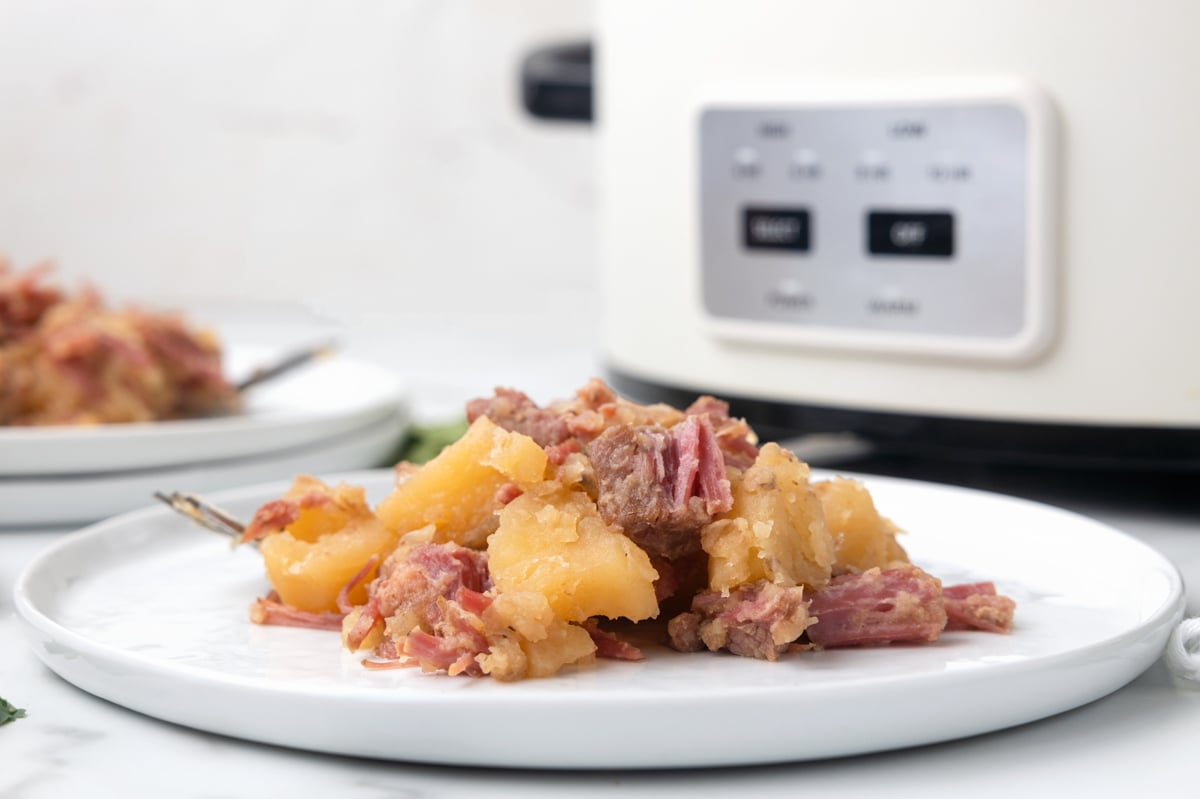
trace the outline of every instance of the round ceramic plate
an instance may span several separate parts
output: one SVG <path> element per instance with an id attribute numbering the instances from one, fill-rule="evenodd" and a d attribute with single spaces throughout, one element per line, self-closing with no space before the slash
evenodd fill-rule
<path id="1" fill-rule="evenodd" d="M 314 362 L 247 391 L 244 411 L 229 416 L 145 423 L 92 426 L 0 427 L 0 476 L 18 477 L 77 475 L 154 468 L 252 456 L 305 445 L 355 430 L 393 415 L 406 399 L 398 376 L 374 365 L 334 355 Z M 275 363 L 281 354 L 265 348 L 228 348 L 228 373 L 236 376 L 250 373 L 257 365 Z"/>
<path id="2" fill-rule="evenodd" d="M 185 490 L 192 493 L 206 493 L 273 480 L 286 479 L 301 473 L 321 473 L 390 465 L 408 428 L 409 416 L 403 408 L 378 421 L 304 446 L 275 451 L 256 457 L 121 472 L 29 478 L 0 478 L 0 530 L 19 527 L 80 525 L 146 506 L 156 491 Z"/>
<path id="3" fill-rule="evenodd" d="M 246 620 L 249 601 L 266 591 L 259 554 L 194 527 L 165 509 L 138 510 L 71 535 L 30 564 L 15 585 L 15 601 L 37 655 L 68 681 L 111 702 L 176 723 L 250 740 L 331 753 L 430 763 L 563 769 L 689 767 L 805 760 L 911 746 L 977 734 L 1043 718 L 1100 698 L 1131 680 L 1158 658 L 1184 607 L 1181 579 L 1171 564 L 1144 544 L 1096 521 L 1044 505 L 947 486 L 865 477 L 880 509 L 908 531 L 904 541 L 914 561 L 950 582 L 989 579 L 1019 603 L 1013 633 L 947 632 L 936 644 L 794 653 L 773 663 L 707 653 L 683 654 L 651 645 L 643 662 L 602 661 L 546 679 L 509 684 L 407 670 L 371 671 L 341 649 L 336 632 L 255 626 Z M 215 496 L 217 503 L 242 517 L 283 489 L 279 484 Z M 346 475 L 379 500 L 392 484 L 390 472 Z"/>

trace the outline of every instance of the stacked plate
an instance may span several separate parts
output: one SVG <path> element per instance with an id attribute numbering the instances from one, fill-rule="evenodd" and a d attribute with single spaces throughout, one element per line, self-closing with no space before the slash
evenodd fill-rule
<path id="1" fill-rule="evenodd" d="M 248 390 L 243 411 L 232 416 L 138 424 L 119 424 L 89 427 L 0 428 L 0 527 L 67 525 L 92 521 L 151 503 L 154 491 L 205 492 L 269 480 L 288 479 L 299 473 L 323 473 L 388 465 L 404 437 L 409 421 L 405 390 L 395 374 L 367 363 L 332 355 Z M 248 374 L 255 367 L 274 362 L 279 355 L 263 349 L 229 347 L 227 356 L 230 375 Z"/>

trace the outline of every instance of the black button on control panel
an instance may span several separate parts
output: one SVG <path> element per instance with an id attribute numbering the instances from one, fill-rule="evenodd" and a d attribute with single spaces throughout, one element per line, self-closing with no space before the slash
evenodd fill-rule
<path id="1" fill-rule="evenodd" d="M 872 212 L 867 213 L 868 252 L 877 255 L 929 257 L 951 257 L 954 250 L 954 221 L 951 213 L 911 212 Z"/>
<path id="2" fill-rule="evenodd" d="M 805 252 L 810 249 L 810 212 L 805 208 L 780 208 L 748 207 L 743 210 L 743 244 L 748 249 L 767 249 Z"/>

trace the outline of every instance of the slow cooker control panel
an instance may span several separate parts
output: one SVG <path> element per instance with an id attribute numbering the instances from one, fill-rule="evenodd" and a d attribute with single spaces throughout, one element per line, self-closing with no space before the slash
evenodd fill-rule
<path id="1" fill-rule="evenodd" d="M 772 105 L 716 104 L 705 107 L 699 117 L 700 254 L 703 306 L 716 332 L 727 337 L 838 348 L 1015 360 L 1027 359 L 1045 347 L 1051 326 L 1050 200 L 1048 115 L 1027 103 L 994 97 L 917 102 L 792 103 Z"/>

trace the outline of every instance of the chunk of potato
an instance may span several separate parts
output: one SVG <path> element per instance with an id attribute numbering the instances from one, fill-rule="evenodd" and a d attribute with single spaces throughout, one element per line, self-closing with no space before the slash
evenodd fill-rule
<path id="1" fill-rule="evenodd" d="M 291 487 L 283 496 L 283 500 L 296 503 L 299 507 L 297 519 L 286 526 L 287 531 L 298 540 L 313 542 L 322 536 L 343 529 L 355 515 L 366 516 L 370 512 L 365 500 L 365 494 L 362 488 L 341 484 L 332 488 L 317 478 L 309 475 L 302 475 L 295 478 Z"/>
<path id="2" fill-rule="evenodd" d="M 478 659 L 483 672 L 504 681 L 551 676 L 567 665 L 593 662 L 596 647 L 587 631 L 556 616 L 546 597 L 538 592 L 519 591 L 499 594 L 482 615 L 490 651 Z"/>
<path id="3" fill-rule="evenodd" d="M 830 578 L 834 555 L 833 541 L 826 527 L 820 502 L 809 483 L 810 468 L 792 454 L 772 442 L 762 447 L 754 464 L 739 476 L 735 470 L 731 470 L 731 485 L 734 502 L 731 510 L 705 527 L 701 533 L 702 547 L 709 556 L 709 586 L 711 590 L 726 592 L 740 585 L 765 580 L 781 586 L 803 585 L 820 589 Z"/>
<path id="4" fill-rule="evenodd" d="M 307 504 L 301 508 L 299 518 L 283 530 L 260 539 L 260 549 L 269 581 L 285 604 L 303 611 L 320 612 L 337 610 L 337 594 L 376 554 L 381 561 L 396 546 L 397 536 L 370 511 L 362 488 L 343 485 L 331 489 L 313 478 L 302 478 L 306 481 L 303 487 Z M 349 594 L 350 601 L 359 605 L 366 601 L 366 583 L 375 575 L 374 570 Z M 323 490 L 327 495 L 327 501 L 313 501 Z"/>
<path id="5" fill-rule="evenodd" d="M 390 529 L 402 534 L 430 525 L 434 526 L 433 540 L 479 546 L 483 541 L 469 540 L 473 533 L 486 526 L 500 505 L 495 496 L 504 485 L 513 484 L 524 487 L 544 480 L 547 461 L 546 452 L 529 436 L 504 430 L 485 417 L 479 417 L 459 440 L 443 449 L 440 454 L 403 480 L 376 509 L 376 513 Z"/>
<path id="6" fill-rule="evenodd" d="M 659 577 L 645 552 L 619 530 L 601 520 L 595 504 L 584 491 L 570 489 L 551 481 L 534 487 L 508 504 L 500 514 L 498 529 L 488 539 L 489 567 L 497 592 L 534 591 L 545 596 L 558 618 L 577 622 L 597 615 L 612 618 L 625 617 L 635 621 L 656 616 L 658 611 L 653 582 Z"/>
<path id="7" fill-rule="evenodd" d="M 908 562 L 908 556 L 896 538 L 899 528 L 889 520 L 880 515 L 867 488 L 859 481 L 840 477 L 815 483 L 813 488 L 821 502 L 826 524 L 833 538 L 835 549 L 834 572 L 862 572 L 874 567 L 885 568 Z"/>

